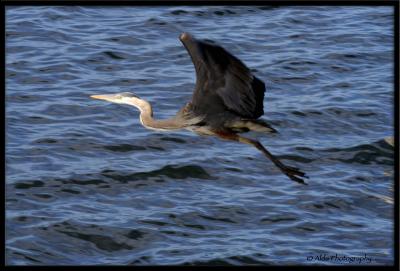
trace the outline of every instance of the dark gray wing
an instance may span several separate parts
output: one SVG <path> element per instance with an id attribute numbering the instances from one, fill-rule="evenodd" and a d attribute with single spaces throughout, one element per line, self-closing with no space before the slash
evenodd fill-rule
<path id="1" fill-rule="evenodd" d="M 222 113 L 228 110 L 243 118 L 255 119 L 263 115 L 263 101 L 265 89 L 264 83 L 252 74 L 250 70 L 239 59 L 232 55 L 223 48 L 210 41 L 204 40 L 197 40 L 187 33 L 183 33 L 179 38 L 189 53 L 195 67 L 197 80 L 195 90 L 193 94 L 192 103 L 196 111 L 199 113 L 208 115 Z"/>

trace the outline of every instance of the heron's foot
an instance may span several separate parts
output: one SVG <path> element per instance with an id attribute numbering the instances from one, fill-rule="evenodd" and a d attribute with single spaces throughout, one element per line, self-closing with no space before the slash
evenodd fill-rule
<path id="1" fill-rule="evenodd" d="M 304 178 L 309 178 L 305 173 L 299 170 L 299 168 L 287 166 L 284 166 L 280 168 L 285 175 L 287 175 L 291 180 L 307 185 L 303 179 Z"/>

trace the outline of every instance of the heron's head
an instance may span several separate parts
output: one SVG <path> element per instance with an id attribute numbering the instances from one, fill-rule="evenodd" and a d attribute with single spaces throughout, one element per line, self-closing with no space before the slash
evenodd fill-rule
<path id="1" fill-rule="evenodd" d="M 125 92 L 121 93 L 113 94 L 93 95 L 89 96 L 94 99 L 98 99 L 108 101 L 113 103 L 124 104 L 132 105 L 136 107 L 140 110 L 142 111 L 144 109 L 148 106 L 148 102 L 144 100 L 139 98 L 138 96 L 133 93 L 128 92 Z"/>

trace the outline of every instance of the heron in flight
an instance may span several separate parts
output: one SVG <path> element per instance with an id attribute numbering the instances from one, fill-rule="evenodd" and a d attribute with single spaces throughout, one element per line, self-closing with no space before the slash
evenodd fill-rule
<path id="1" fill-rule="evenodd" d="M 268 133 L 277 133 L 266 121 L 258 118 L 264 114 L 263 107 L 265 84 L 253 74 L 244 63 L 220 46 L 209 40 L 198 40 L 188 33 L 182 33 L 179 38 L 188 52 L 194 65 L 197 78 L 192 100 L 177 112 L 172 118 L 159 120 L 153 118 L 153 111 L 150 103 L 129 92 L 114 94 L 94 95 L 90 97 L 120 104 L 126 104 L 137 107 L 140 112 L 140 121 L 143 126 L 150 129 L 165 131 L 186 129 L 201 135 L 209 135 L 218 137 L 222 139 L 234 141 L 251 145 L 258 149 L 268 158 L 285 174 L 292 180 L 304 184 L 303 178 L 309 178 L 297 168 L 285 165 L 275 156 L 268 151 L 259 141 L 239 135 L 245 132 L 252 131 Z"/>

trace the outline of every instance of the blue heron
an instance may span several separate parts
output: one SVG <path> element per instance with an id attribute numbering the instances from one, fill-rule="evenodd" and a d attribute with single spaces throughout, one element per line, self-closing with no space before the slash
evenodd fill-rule
<path id="1" fill-rule="evenodd" d="M 192 99 L 172 118 L 160 120 L 153 119 L 153 112 L 151 104 L 133 93 L 127 92 L 114 94 L 92 95 L 91 98 L 104 100 L 115 103 L 132 105 L 140 109 L 140 121 L 145 128 L 164 131 L 186 129 L 201 135 L 208 135 L 251 145 L 258 149 L 268 158 L 285 174 L 292 180 L 304 184 L 303 178 L 309 178 L 297 168 L 284 165 L 277 157 L 272 154 L 258 141 L 241 135 L 243 133 L 251 131 L 269 133 L 277 133 L 275 129 L 264 120 L 258 119 L 264 114 L 263 103 L 265 88 L 264 82 L 257 78 L 243 62 L 213 41 L 196 39 L 188 33 L 182 33 L 179 38 L 188 52 L 194 65 L 197 79 Z"/>

